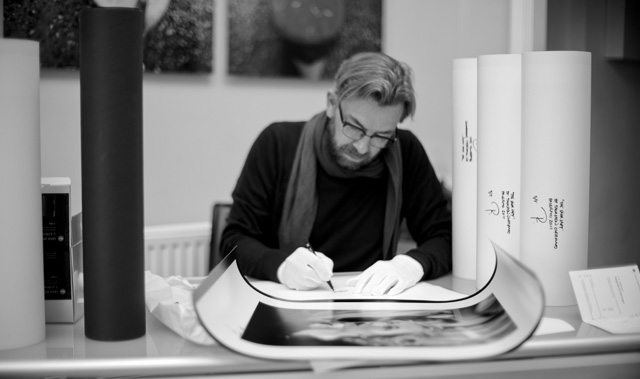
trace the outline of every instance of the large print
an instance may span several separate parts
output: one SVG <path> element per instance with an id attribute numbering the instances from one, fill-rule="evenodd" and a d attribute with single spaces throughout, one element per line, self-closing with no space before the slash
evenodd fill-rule
<path id="1" fill-rule="evenodd" d="M 483 344 L 498 340 L 517 328 L 495 297 L 492 296 L 478 304 L 460 309 L 434 310 L 410 310 L 406 311 L 392 310 L 369 311 L 357 310 L 313 310 L 278 308 L 263 303 L 259 303 L 242 337 L 246 340 L 261 344 L 272 345 L 308 346 L 317 345 L 376 346 L 449 346 L 471 344 Z"/>
<path id="2" fill-rule="evenodd" d="M 485 287 L 470 295 L 456 294 L 436 291 L 426 282 L 420 283 L 410 296 L 389 296 L 367 297 L 341 290 L 344 279 L 339 275 L 335 276 L 336 293 L 323 288 L 310 291 L 288 290 L 278 283 L 265 285 L 243 275 L 239 270 L 232 251 L 214 270 L 194 293 L 194 305 L 199 318 L 206 330 L 222 345 L 242 354 L 266 359 L 301 360 L 318 359 L 341 360 L 368 360 L 372 359 L 446 361 L 489 358 L 512 351 L 524 343 L 533 334 L 541 320 L 544 310 L 544 293 L 536 276 L 499 247 L 495 245 L 496 265 L 490 281 Z"/>

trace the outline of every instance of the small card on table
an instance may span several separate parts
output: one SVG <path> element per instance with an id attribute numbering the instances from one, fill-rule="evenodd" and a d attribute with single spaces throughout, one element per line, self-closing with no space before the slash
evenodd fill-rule
<path id="1" fill-rule="evenodd" d="M 619 267 L 574 271 L 569 273 L 583 322 L 590 324 L 614 334 L 631 333 L 640 333 L 640 274 L 638 265 L 632 265 Z"/>

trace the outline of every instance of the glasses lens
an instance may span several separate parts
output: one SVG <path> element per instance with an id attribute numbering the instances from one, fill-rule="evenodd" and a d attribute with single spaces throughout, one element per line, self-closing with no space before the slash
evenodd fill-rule
<path id="1" fill-rule="evenodd" d="M 362 130 L 355 127 L 347 123 L 345 123 L 343 129 L 343 134 L 349 138 L 351 139 L 358 140 L 364 137 L 365 133 Z"/>
<path id="2" fill-rule="evenodd" d="M 370 144 L 375 147 L 380 148 L 385 148 L 390 142 L 390 140 L 383 138 L 375 136 L 370 139 Z"/>

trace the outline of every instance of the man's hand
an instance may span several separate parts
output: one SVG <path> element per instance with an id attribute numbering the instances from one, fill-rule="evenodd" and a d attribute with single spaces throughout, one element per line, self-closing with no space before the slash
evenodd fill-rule
<path id="1" fill-rule="evenodd" d="M 280 266 L 277 271 L 278 280 L 283 284 L 292 289 L 301 290 L 308 290 L 316 288 L 329 281 L 332 276 L 333 265 L 333 261 L 322 253 L 318 252 L 315 255 L 306 248 L 300 247 L 295 250 Z"/>
<path id="2" fill-rule="evenodd" d="M 389 261 L 378 261 L 364 271 L 359 275 L 347 281 L 345 286 L 353 286 L 355 294 L 369 295 L 378 296 L 386 294 L 391 295 L 396 295 L 413 286 L 421 279 L 424 273 L 421 264 L 411 257 L 404 255 L 398 255 Z"/>

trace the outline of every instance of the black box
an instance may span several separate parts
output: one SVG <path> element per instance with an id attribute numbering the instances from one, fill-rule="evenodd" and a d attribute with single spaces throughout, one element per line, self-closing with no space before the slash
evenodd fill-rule
<path id="1" fill-rule="evenodd" d="M 82 240 L 81 213 L 71 217 L 71 206 L 70 197 L 71 183 L 69 178 L 42 178 L 41 186 L 42 194 L 43 238 L 45 314 L 47 323 L 75 323 L 84 313 L 84 298 L 81 284 L 82 268 Z"/>

